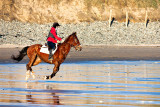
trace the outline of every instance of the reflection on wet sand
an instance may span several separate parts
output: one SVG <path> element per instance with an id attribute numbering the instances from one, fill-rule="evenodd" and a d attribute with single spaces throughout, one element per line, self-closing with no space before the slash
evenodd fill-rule
<path id="1" fill-rule="evenodd" d="M 30 80 L 26 82 L 25 79 L 25 64 L 1 64 L 0 67 L 0 105 L 6 105 L 39 106 L 63 105 L 74 106 L 91 106 L 89 105 L 98 106 L 147 106 L 160 106 L 160 63 L 153 61 L 92 61 L 92 62 L 66 63 L 62 64 L 60 70 L 55 77 L 51 80 L 43 80 L 44 76 L 45 76 L 51 73 L 54 65 L 41 64 L 40 66 L 35 66 L 33 69 L 37 78 L 34 81 L 31 77 Z"/>
<path id="2" fill-rule="evenodd" d="M 51 95 L 48 95 L 52 97 L 46 98 L 40 93 L 42 95 L 40 98 L 38 95 L 38 97 L 35 95 L 33 95 L 38 93 L 32 92 L 28 92 L 28 94 L 26 96 L 26 100 L 28 103 L 35 104 L 40 104 L 55 105 L 63 105 L 59 103 L 61 102 L 60 101 L 59 96 L 56 95 L 56 93 L 52 93 L 52 91 L 53 90 L 52 87 L 48 86 L 44 89 L 49 90 L 51 91 L 51 93 L 48 93 Z M 32 86 L 37 84 L 35 83 L 28 83 L 27 81 L 26 86 L 26 88 L 30 90 L 35 89 L 33 87 L 35 86 Z"/>

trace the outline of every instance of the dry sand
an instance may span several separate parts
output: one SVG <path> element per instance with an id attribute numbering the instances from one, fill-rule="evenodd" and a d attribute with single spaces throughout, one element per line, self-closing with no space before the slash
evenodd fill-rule
<path id="1" fill-rule="evenodd" d="M 110 60 L 160 60 L 160 46 L 108 46 L 102 45 L 100 46 L 82 46 L 83 50 L 79 52 L 77 50 L 76 52 L 74 48 L 73 47 L 67 57 L 66 62 L 79 61 L 95 61 L 99 60 L 103 61 Z M 14 63 L 14 61 L 10 58 L 12 54 L 17 55 L 20 50 L 21 50 L 23 46 L 3 45 L 5 46 L 0 46 L 0 63 Z M 28 58 L 29 57 L 25 56 L 21 63 L 26 63 L 28 62 Z"/>

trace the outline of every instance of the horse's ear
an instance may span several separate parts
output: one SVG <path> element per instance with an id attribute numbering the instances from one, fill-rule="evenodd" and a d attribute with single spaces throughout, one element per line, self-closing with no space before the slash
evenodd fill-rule
<path id="1" fill-rule="evenodd" d="M 74 32 L 73 35 L 76 35 L 78 33 Z"/>

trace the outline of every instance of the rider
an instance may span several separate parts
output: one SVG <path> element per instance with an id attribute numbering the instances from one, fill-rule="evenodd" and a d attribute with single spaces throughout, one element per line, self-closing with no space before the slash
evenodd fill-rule
<path id="1" fill-rule="evenodd" d="M 61 41 L 62 39 L 61 38 L 57 36 L 56 29 L 59 25 L 60 27 L 59 23 L 55 22 L 54 24 L 53 22 L 53 26 L 51 28 L 47 38 L 47 43 L 49 47 L 49 56 L 48 60 L 52 61 L 53 59 L 52 55 L 53 57 L 52 52 L 56 47 L 55 44 L 56 42 L 57 44 L 57 40 Z"/>

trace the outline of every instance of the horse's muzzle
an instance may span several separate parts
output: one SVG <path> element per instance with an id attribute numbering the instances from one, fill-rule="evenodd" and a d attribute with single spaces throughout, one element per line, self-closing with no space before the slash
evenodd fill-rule
<path id="1" fill-rule="evenodd" d="M 83 48 L 79 45 L 80 46 L 76 46 L 76 50 L 79 51 L 83 50 L 81 49 Z"/>

